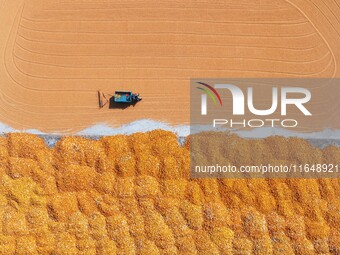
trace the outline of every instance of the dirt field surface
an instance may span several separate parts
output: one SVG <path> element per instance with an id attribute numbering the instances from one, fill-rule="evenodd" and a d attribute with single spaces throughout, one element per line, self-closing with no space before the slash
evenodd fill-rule
<path id="1" fill-rule="evenodd" d="M 0 121 L 18 129 L 35 128 L 45 132 L 56 131 L 71 133 L 100 122 L 117 125 L 142 118 L 147 118 L 174 123 L 189 123 L 189 77 L 339 77 L 339 54 L 340 8 L 337 0 L 251 0 L 203 1 L 160 1 L 62 0 L 0 0 Z M 145 100 L 133 107 L 126 109 L 98 109 L 97 89 L 110 93 L 117 89 L 128 89 L 141 94 Z"/>
<path id="2" fill-rule="evenodd" d="M 120 255 L 142 254 L 149 255 L 158 254 L 213 255 L 281 254 L 340 255 L 340 179 L 251 179 L 189 179 L 189 156 L 188 143 L 182 147 L 178 146 L 177 137 L 172 133 L 161 130 L 127 136 L 121 135 L 101 138 L 97 141 L 71 137 L 65 137 L 52 149 L 47 148 L 43 140 L 34 135 L 12 134 L 0 139 L 0 171 L 1 175 L 0 190 L 0 254 L 53 254 L 57 255 L 100 254 Z M 333 147 L 321 151 L 330 160 L 339 162 L 340 148 Z M 274 147 L 280 144 L 284 138 L 278 138 L 271 143 Z M 276 157 L 288 161 L 287 151 Z M 260 149 L 253 149 L 254 154 L 261 153 Z"/>

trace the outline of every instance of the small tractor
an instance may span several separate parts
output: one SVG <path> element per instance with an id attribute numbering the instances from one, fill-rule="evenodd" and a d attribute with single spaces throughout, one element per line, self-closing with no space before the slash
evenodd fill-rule
<path id="1" fill-rule="evenodd" d="M 99 107 L 99 108 L 103 108 L 108 102 L 109 104 L 113 101 L 116 104 L 133 105 L 142 100 L 142 99 L 139 94 L 132 93 L 131 91 L 115 91 L 114 95 L 108 94 L 106 94 L 100 91 L 98 91 Z"/>

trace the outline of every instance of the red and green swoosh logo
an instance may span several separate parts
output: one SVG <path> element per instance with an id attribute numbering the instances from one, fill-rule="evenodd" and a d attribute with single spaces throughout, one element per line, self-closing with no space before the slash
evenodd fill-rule
<path id="1" fill-rule="evenodd" d="M 219 94 L 216 90 L 216 89 L 211 86 L 211 85 L 201 82 L 196 82 L 199 84 L 205 87 L 201 88 L 203 87 L 196 87 L 196 88 L 205 92 L 213 101 L 216 106 L 218 99 L 219 102 L 222 107 L 222 101 Z M 216 101 L 216 97 L 217 99 Z"/>

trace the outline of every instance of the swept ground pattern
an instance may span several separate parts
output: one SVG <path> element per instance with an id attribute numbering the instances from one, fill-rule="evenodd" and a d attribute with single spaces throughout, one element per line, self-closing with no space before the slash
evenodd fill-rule
<path id="1" fill-rule="evenodd" d="M 66 255 L 87 254 L 119 254 L 124 255 L 139 254 L 150 255 L 157 254 L 214 255 L 221 254 L 258 255 L 281 254 L 340 255 L 340 183 L 338 179 L 219 179 L 189 179 L 189 143 L 182 147 L 178 146 L 177 137 L 172 133 L 158 130 L 147 133 L 140 133 L 129 136 L 104 137 L 97 141 L 65 136 L 53 149 L 48 149 L 42 139 L 33 135 L 12 134 L 0 139 L 0 170 L 1 174 L 0 191 L 0 254 L 62 254 Z M 291 141 L 278 137 L 258 141 L 250 155 L 261 155 L 259 148 L 267 150 Z M 321 158 L 325 161 L 340 162 L 340 148 L 330 147 L 323 150 L 315 149 L 311 156 Z M 288 149 L 283 149 L 282 154 L 273 156 L 272 160 L 294 160 Z M 300 149 L 312 150 L 309 143 L 295 138 L 294 142 Z M 232 136 L 234 142 L 236 138 L 241 146 L 245 146 L 248 141 Z M 228 160 L 237 162 L 237 156 Z"/>
<path id="2" fill-rule="evenodd" d="M 337 77 L 339 71 L 337 65 L 339 57 L 339 5 L 336 0 L 305 1 L 299 0 L 213 1 L 165 1 L 161 4 L 157 1 L 81 1 L 65 0 L 61 1 L 41 0 L 1 0 L 0 11 L 0 54 L 2 61 L 0 68 L 0 121 L 19 129 L 33 128 L 45 131 L 76 132 L 95 123 L 103 122 L 114 125 L 130 122 L 139 118 L 147 118 L 175 123 L 189 123 L 189 78 L 197 77 Z M 146 100 L 132 108 L 121 110 L 98 109 L 96 89 L 111 93 L 116 89 L 130 89 L 140 93 Z"/>

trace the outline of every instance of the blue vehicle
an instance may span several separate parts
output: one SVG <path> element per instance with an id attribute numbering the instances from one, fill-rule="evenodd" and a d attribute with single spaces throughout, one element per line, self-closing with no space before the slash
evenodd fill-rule
<path id="1" fill-rule="evenodd" d="M 130 103 L 130 104 L 138 102 L 142 100 L 142 98 L 138 95 L 140 94 L 135 94 L 129 91 L 116 91 L 114 95 L 114 102 L 119 103 Z"/>
<path id="2" fill-rule="evenodd" d="M 99 107 L 100 108 L 102 108 L 107 104 L 111 102 L 118 104 L 130 105 L 134 105 L 138 102 L 142 100 L 142 99 L 139 94 L 132 93 L 131 91 L 115 91 L 114 95 L 107 94 L 100 91 L 98 91 Z"/>

